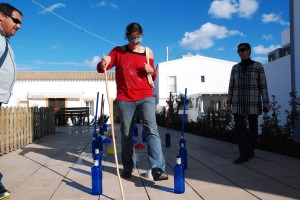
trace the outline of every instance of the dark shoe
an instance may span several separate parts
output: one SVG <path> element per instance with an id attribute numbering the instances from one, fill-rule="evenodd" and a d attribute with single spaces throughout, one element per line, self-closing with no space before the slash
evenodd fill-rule
<path id="1" fill-rule="evenodd" d="M 255 157 L 255 153 L 253 152 L 252 151 L 249 155 L 249 159 L 253 159 Z"/>
<path id="2" fill-rule="evenodd" d="M 122 178 L 127 179 L 131 177 L 132 175 L 132 171 L 123 171 L 121 175 Z"/>
<path id="3" fill-rule="evenodd" d="M 236 164 L 240 164 L 244 162 L 249 161 L 249 158 L 244 156 L 241 156 L 232 163 Z"/>
<path id="4" fill-rule="evenodd" d="M 158 168 L 153 168 L 152 171 L 153 180 L 156 181 L 168 180 L 168 176 L 162 169 Z"/>
<path id="5" fill-rule="evenodd" d="M 0 199 L 3 199 L 10 196 L 10 192 L 7 190 L 6 190 L 4 186 L 0 186 Z"/>

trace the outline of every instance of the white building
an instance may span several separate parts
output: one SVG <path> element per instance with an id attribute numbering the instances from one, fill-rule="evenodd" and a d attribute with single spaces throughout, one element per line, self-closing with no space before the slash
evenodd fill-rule
<path id="1" fill-rule="evenodd" d="M 187 87 L 187 95 L 192 101 L 193 108 L 187 110 L 188 120 L 196 121 L 209 106 L 218 109 L 222 109 L 225 105 L 226 98 L 225 97 L 228 91 L 229 78 L 231 69 L 235 62 L 226 61 L 202 56 L 190 56 L 179 59 L 157 64 L 157 77 L 154 90 L 156 95 L 158 106 L 167 106 L 166 100 L 168 100 L 171 91 L 174 95 L 184 94 Z M 17 80 L 9 104 L 2 106 L 49 106 L 54 105 L 60 107 L 79 107 L 86 106 L 90 107 L 92 111 L 91 116 L 95 112 L 97 91 L 100 93 L 99 100 L 103 93 L 106 100 L 106 88 L 103 74 L 99 74 L 96 72 L 46 72 L 17 72 Z M 282 48 L 270 52 L 269 57 L 270 62 L 264 65 L 266 73 L 269 91 L 269 95 L 275 95 L 278 103 L 281 107 L 280 121 L 284 123 L 286 117 L 283 111 L 291 109 L 288 103 L 290 101 L 289 92 L 293 91 L 297 91 L 300 96 L 300 82 L 299 78 L 300 70 L 300 57 L 295 55 L 300 55 L 300 39 L 295 36 L 300 36 L 300 11 L 300 1 L 296 0 L 290 0 L 291 14 L 290 30 L 285 30 L 282 34 Z M 114 72 L 108 72 L 109 80 L 109 91 L 111 100 L 116 98 L 116 86 Z M 109 114 L 108 104 L 105 102 L 104 114 Z M 300 133 L 300 124 L 298 127 Z"/>
<path id="2" fill-rule="evenodd" d="M 192 102 L 193 107 L 186 111 L 187 116 L 187 120 L 191 120 L 196 121 L 201 118 L 203 112 L 207 111 L 208 106 L 217 109 L 224 109 L 227 96 L 230 74 L 232 66 L 237 63 L 208 57 L 196 55 L 198 56 L 190 56 L 179 59 L 157 64 L 157 78 L 155 81 L 155 93 L 157 96 L 158 107 L 167 106 L 166 102 L 169 98 L 170 92 L 174 95 L 185 94 L 185 88 L 187 88 L 187 95 Z"/>
<path id="3" fill-rule="evenodd" d="M 296 0 L 290 0 L 290 27 L 282 32 L 282 48 L 277 49 L 269 53 L 269 63 L 265 64 L 264 67 L 266 72 L 267 80 L 269 91 L 269 95 L 275 95 L 275 98 L 279 105 L 281 106 L 279 119 L 281 120 L 281 124 L 285 124 L 286 120 L 285 110 L 291 110 L 291 106 L 289 104 L 290 99 L 289 92 L 296 91 L 298 96 L 300 96 L 300 81 L 299 77 L 300 71 L 300 57 L 297 55 L 300 55 L 300 40 L 298 36 L 300 35 L 300 13 L 298 12 L 300 8 L 300 1 Z M 300 119 L 298 122 L 298 132 L 300 132 Z"/>
<path id="4" fill-rule="evenodd" d="M 269 53 L 268 58 L 269 62 L 264 65 L 267 80 L 269 96 L 272 102 L 272 95 L 274 95 L 276 100 L 281 108 L 279 109 L 280 113 L 279 120 L 280 118 L 280 124 L 285 124 L 286 117 L 284 114 L 285 110 L 290 110 L 289 102 L 290 98 L 289 94 L 292 90 L 291 89 L 291 67 L 290 42 L 289 38 L 290 30 L 289 28 L 282 32 L 282 48 L 277 49 Z"/>
<path id="5" fill-rule="evenodd" d="M 68 72 L 39 71 L 37 72 L 17 72 L 17 78 L 9 104 L 3 104 L 3 106 L 21 106 L 32 107 L 36 106 L 41 107 L 48 107 L 53 106 L 55 110 L 64 107 L 90 107 L 90 115 L 94 116 L 96 108 L 97 92 L 99 92 L 98 107 L 98 111 L 97 116 L 99 116 L 101 104 L 102 94 L 104 99 L 104 114 L 109 115 L 109 110 L 107 102 L 105 79 L 104 74 L 100 74 L 96 72 L 76 72 L 72 71 Z M 109 93 L 111 100 L 116 99 L 116 93 L 115 72 L 107 72 Z"/>
<path id="6" fill-rule="evenodd" d="M 155 84 L 155 93 L 157 98 L 158 106 L 166 106 L 166 101 L 169 97 L 169 92 L 176 94 L 184 93 L 186 87 L 188 94 L 192 101 L 193 107 L 187 111 L 188 120 L 196 121 L 208 107 L 213 107 L 216 109 L 222 109 L 225 104 L 231 67 L 236 63 L 202 56 L 193 56 L 158 64 L 157 71 L 158 75 Z M 97 91 L 99 94 L 99 107 L 102 93 L 106 102 L 104 108 L 104 114 L 109 115 L 109 110 L 107 102 L 105 81 L 104 75 L 96 72 L 58 72 L 40 71 L 38 72 L 17 72 L 17 80 L 9 104 L 3 106 L 27 106 L 31 107 L 35 106 L 44 107 L 48 107 L 52 106 L 56 109 L 63 107 L 90 107 L 91 115 L 95 116 Z M 116 93 L 115 72 L 108 72 L 109 83 L 109 92 L 111 100 L 116 99 Z M 100 108 L 97 114 L 99 117 Z"/>

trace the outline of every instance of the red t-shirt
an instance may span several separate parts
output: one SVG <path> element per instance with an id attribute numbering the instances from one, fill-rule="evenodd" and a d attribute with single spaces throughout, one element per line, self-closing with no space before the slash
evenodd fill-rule
<path id="1" fill-rule="evenodd" d="M 144 66 L 147 61 L 146 58 L 146 53 L 137 53 L 132 51 L 125 46 L 121 47 L 117 46 L 108 54 L 111 58 L 111 63 L 107 66 L 107 70 L 108 70 L 115 66 L 116 70 L 117 100 L 132 101 L 137 101 L 147 97 L 153 97 L 154 95 L 153 91 L 148 82 L 147 77 L 146 71 Z M 154 60 L 150 58 L 149 61 L 154 70 Z M 100 63 L 98 63 L 97 68 L 98 72 L 103 73 L 100 69 Z M 155 70 L 152 76 L 153 81 L 155 80 L 156 76 Z"/>

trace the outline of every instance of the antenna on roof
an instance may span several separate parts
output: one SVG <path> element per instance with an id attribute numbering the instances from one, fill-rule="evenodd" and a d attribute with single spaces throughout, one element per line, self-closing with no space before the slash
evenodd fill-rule
<path id="1" fill-rule="evenodd" d="M 168 45 L 166 48 L 166 61 L 168 61 Z"/>

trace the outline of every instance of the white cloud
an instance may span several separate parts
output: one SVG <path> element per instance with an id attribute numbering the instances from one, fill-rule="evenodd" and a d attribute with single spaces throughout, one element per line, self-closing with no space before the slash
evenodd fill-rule
<path id="1" fill-rule="evenodd" d="M 266 34 L 268 35 L 263 35 L 262 39 L 267 40 L 272 40 L 273 39 L 273 35 L 271 34 Z"/>
<path id="2" fill-rule="evenodd" d="M 226 49 L 224 47 L 221 47 L 217 48 L 217 51 L 224 51 Z"/>
<path id="3" fill-rule="evenodd" d="M 263 64 L 268 62 L 268 57 L 267 56 L 263 57 L 260 57 L 259 56 L 251 58 L 256 61 L 261 62 Z"/>
<path id="4" fill-rule="evenodd" d="M 117 4 L 105 1 L 100 1 L 102 2 L 99 2 L 92 7 L 105 7 L 118 8 L 118 5 Z"/>
<path id="5" fill-rule="evenodd" d="M 278 23 L 282 25 L 289 25 L 289 22 L 283 20 L 280 15 L 273 13 L 269 13 L 271 14 L 263 14 L 262 17 L 262 22 L 265 23 Z"/>
<path id="6" fill-rule="evenodd" d="M 248 18 L 250 17 L 255 13 L 259 6 L 258 7 L 258 2 L 255 0 L 240 0 L 240 2 L 238 12 L 239 16 L 243 18 Z"/>
<path id="7" fill-rule="evenodd" d="M 66 7 L 66 5 L 62 3 L 57 3 L 55 4 L 54 4 L 40 12 L 38 13 L 40 14 L 44 14 L 48 12 L 53 12 L 55 9 L 63 7 Z"/>
<path id="8" fill-rule="evenodd" d="M 223 18 L 230 19 L 235 12 L 239 17 L 244 18 L 249 18 L 255 13 L 258 8 L 258 4 L 257 0 L 240 0 L 239 2 L 235 0 L 214 0 L 210 5 L 210 7 L 208 13 L 209 14 L 216 18 Z"/>
<path id="9" fill-rule="evenodd" d="M 231 16 L 232 14 L 237 12 L 238 5 L 232 1 L 224 0 L 218 1 L 220 0 L 214 0 L 210 5 L 210 10 L 209 8 L 208 14 L 210 14 L 217 18 L 227 18 L 227 19 L 231 18 Z"/>
<path id="10" fill-rule="evenodd" d="M 201 56 L 201 53 L 198 52 L 194 54 L 190 52 L 189 52 L 181 57 L 183 57 L 183 58 L 197 56 Z"/>
<path id="11" fill-rule="evenodd" d="M 231 36 L 235 35 L 244 36 L 244 34 L 236 30 L 229 30 L 224 26 L 220 26 L 208 22 L 208 23 L 204 24 L 197 30 L 193 32 L 186 32 L 183 37 L 179 43 L 180 46 L 191 50 L 207 49 L 213 46 L 214 46 L 214 40 L 218 39 L 222 39 Z"/>
<path id="12" fill-rule="evenodd" d="M 99 63 L 101 59 L 100 56 L 95 56 L 90 60 L 85 60 L 83 64 L 84 64 L 84 66 L 92 67 L 96 68 L 97 64 Z"/>
<path id="13" fill-rule="evenodd" d="M 60 47 L 61 45 L 61 43 L 57 43 L 57 44 L 52 45 L 51 49 L 55 50 L 56 49 Z"/>
<path id="14" fill-rule="evenodd" d="M 270 45 L 269 47 L 265 47 L 262 45 L 257 45 L 259 46 L 254 46 L 256 47 L 252 48 L 252 51 L 256 54 L 267 54 L 272 51 L 276 49 L 282 47 L 279 45 Z"/>

